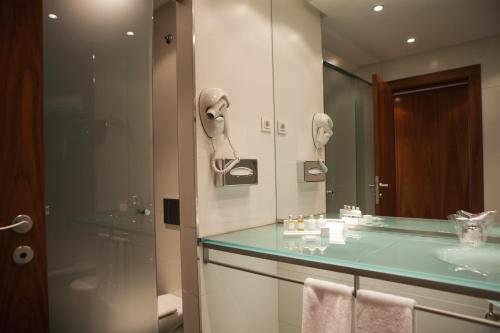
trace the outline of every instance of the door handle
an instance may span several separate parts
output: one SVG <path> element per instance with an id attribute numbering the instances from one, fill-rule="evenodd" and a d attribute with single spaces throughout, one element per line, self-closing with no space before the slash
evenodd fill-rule
<path id="1" fill-rule="evenodd" d="M 12 222 L 12 224 L 4 227 L 0 227 L 0 231 L 8 230 L 12 230 L 18 233 L 22 234 L 27 232 L 31 230 L 33 225 L 32 218 L 27 215 L 21 214 L 16 217 Z"/>
<path id="2" fill-rule="evenodd" d="M 369 187 L 373 187 L 375 190 L 375 204 L 378 205 L 380 204 L 380 199 L 382 196 L 381 189 L 385 188 L 389 188 L 389 184 L 383 183 L 380 180 L 379 176 L 375 176 L 375 184 L 370 184 Z"/>

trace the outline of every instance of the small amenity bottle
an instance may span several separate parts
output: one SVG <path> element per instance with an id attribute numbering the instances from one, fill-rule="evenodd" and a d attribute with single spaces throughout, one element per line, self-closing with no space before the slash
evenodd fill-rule
<path id="1" fill-rule="evenodd" d="M 318 220 L 317 222 L 318 226 L 316 226 L 320 229 L 326 227 L 326 220 L 324 219 L 324 215 L 320 215 Z"/>
<path id="2" fill-rule="evenodd" d="M 286 231 L 294 231 L 295 229 L 295 222 L 292 218 L 292 215 L 289 215 L 287 219 L 285 220 L 284 227 Z"/>
<path id="3" fill-rule="evenodd" d="M 302 215 L 299 215 L 299 216 L 297 220 L 296 230 L 299 231 L 304 231 L 304 220 Z"/>
<path id="4" fill-rule="evenodd" d="M 305 223 L 305 229 L 308 231 L 315 231 L 316 229 L 316 220 L 315 220 L 313 215 L 310 215 L 308 220 Z"/>

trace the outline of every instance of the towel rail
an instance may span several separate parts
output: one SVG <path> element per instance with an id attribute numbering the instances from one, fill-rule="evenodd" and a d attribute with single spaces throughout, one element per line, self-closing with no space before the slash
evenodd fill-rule
<path id="1" fill-rule="evenodd" d="M 415 310 L 439 315 L 461 320 L 468 322 L 496 328 L 500 328 L 500 323 L 490 320 L 448 311 L 425 306 L 419 305 L 415 305 Z M 237 266 L 210 259 L 208 255 L 208 249 L 203 247 L 203 262 L 206 264 L 211 264 L 219 266 L 249 273 L 261 276 L 275 279 L 295 284 L 304 285 L 304 281 L 297 279 L 276 275 L 251 269 Z M 356 293 L 359 288 L 359 276 L 354 274 L 354 287 L 353 296 L 356 297 Z"/>

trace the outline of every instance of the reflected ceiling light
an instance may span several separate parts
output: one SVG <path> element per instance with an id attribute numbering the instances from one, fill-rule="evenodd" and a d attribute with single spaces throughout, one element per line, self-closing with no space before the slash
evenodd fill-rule
<path id="1" fill-rule="evenodd" d="M 134 36 L 136 34 L 132 31 L 128 31 L 127 30 L 126 35 L 130 36 Z"/>
<path id="2" fill-rule="evenodd" d="M 406 42 L 409 44 L 413 43 L 417 40 L 413 37 L 409 37 L 411 38 L 408 38 Z"/>
<path id="3" fill-rule="evenodd" d="M 373 7 L 373 11 L 378 12 L 382 11 L 384 8 L 384 6 L 382 5 L 377 5 Z"/>
<path id="4" fill-rule="evenodd" d="M 51 19 L 55 20 L 59 17 L 55 14 L 51 13 L 47 15 L 49 16 L 48 17 Z"/>

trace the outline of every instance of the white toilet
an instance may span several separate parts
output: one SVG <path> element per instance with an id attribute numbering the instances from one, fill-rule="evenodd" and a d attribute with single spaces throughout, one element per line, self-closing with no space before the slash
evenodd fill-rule
<path id="1" fill-rule="evenodd" d="M 166 294 L 158 296 L 158 311 L 159 329 L 159 333 L 175 333 L 183 331 L 178 329 L 182 328 L 183 320 L 182 298 L 179 297 L 172 294 Z"/>

